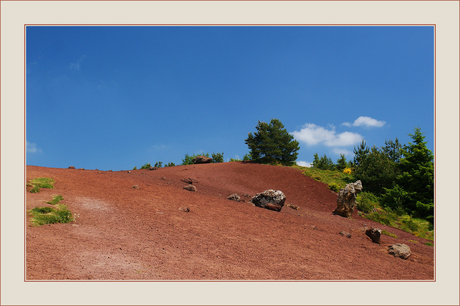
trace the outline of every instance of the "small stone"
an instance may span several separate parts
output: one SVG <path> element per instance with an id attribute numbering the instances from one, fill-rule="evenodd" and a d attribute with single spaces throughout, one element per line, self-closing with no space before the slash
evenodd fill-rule
<path id="1" fill-rule="evenodd" d="M 287 203 L 289 204 L 286 204 L 286 206 L 296 210 L 300 209 L 299 208 L 299 207 L 291 203 Z"/>
<path id="2" fill-rule="evenodd" d="M 139 185 L 133 185 L 132 188 L 136 189 L 140 189 Z"/>
<path id="3" fill-rule="evenodd" d="M 188 207 L 181 207 L 178 209 L 184 212 L 190 212 L 190 208 Z"/>
<path id="4" fill-rule="evenodd" d="M 196 187 L 193 185 L 187 185 L 189 186 L 184 186 L 183 189 L 190 191 L 195 192 L 197 191 Z"/>
<path id="5" fill-rule="evenodd" d="M 190 178 L 184 178 L 180 180 L 188 184 L 197 183 L 198 181 L 194 179 Z"/>
<path id="6" fill-rule="evenodd" d="M 350 238 L 351 238 L 351 234 L 348 232 L 342 231 L 338 233 L 345 237 Z"/>
<path id="7" fill-rule="evenodd" d="M 75 169 L 75 167 L 73 166 L 69 166 L 69 169 Z"/>
<path id="8" fill-rule="evenodd" d="M 227 199 L 239 202 L 240 200 L 240 196 L 238 194 L 234 193 L 235 194 L 230 194 L 227 198 Z"/>
<path id="9" fill-rule="evenodd" d="M 127 171 L 127 173 L 131 173 L 131 171 Z"/>

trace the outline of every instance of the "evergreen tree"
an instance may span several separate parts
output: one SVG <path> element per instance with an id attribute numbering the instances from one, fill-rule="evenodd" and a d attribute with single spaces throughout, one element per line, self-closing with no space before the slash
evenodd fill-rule
<path id="1" fill-rule="evenodd" d="M 347 163 L 346 158 L 344 154 L 340 154 L 340 158 L 337 161 L 337 162 L 336 166 L 337 170 L 343 171 L 347 166 Z"/>
<path id="2" fill-rule="evenodd" d="M 257 131 L 253 134 L 249 132 L 248 137 L 245 141 L 249 148 L 252 160 L 258 162 L 267 163 L 278 162 L 289 165 L 293 164 L 297 158 L 299 148 L 299 144 L 292 135 L 287 132 L 280 120 L 276 119 L 272 119 L 269 124 L 259 121 L 256 127 Z"/>
<path id="3" fill-rule="evenodd" d="M 415 128 L 414 134 L 409 134 L 413 141 L 404 146 L 400 151 L 403 157 L 400 159 L 399 168 L 401 173 L 397 178 L 397 182 L 409 195 L 406 205 L 408 209 L 412 210 L 413 214 L 419 217 L 425 218 L 433 222 L 434 206 L 434 170 L 433 155 L 432 151 L 427 148 L 424 135 L 419 128 Z"/>
<path id="4" fill-rule="evenodd" d="M 397 164 L 390 159 L 388 154 L 386 154 L 384 150 L 373 146 L 367 154 L 359 157 L 359 166 L 355 168 L 355 173 L 356 178 L 361 180 L 363 184 L 363 188 L 367 191 L 379 195 L 385 192 L 384 188 L 390 188 L 393 186 L 396 179 L 397 168 Z"/>
<path id="5" fill-rule="evenodd" d="M 365 158 L 366 158 L 367 154 L 369 154 L 370 150 L 365 141 L 363 139 L 361 143 L 357 148 L 355 147 L 353 151 L 355 155 L 353 161 L 353 166 L 356 168 L 358 168 L 362 163 Z"/>
<path id="6" fill-rule="evenodd" d="M 314 155 L 314 159 L 312 163 L 312 167 L 317 168 L 320 161 L 318 154 L 319 153 L 315 153 Z"/>
<path id="7" fill-rule="evenodd" d="M 386 139 L 385 144 L 385 146 L 383 148 L 384 151 L 389 157 L 393 162 L 399 163 L 401 156 L 401 151 L 402 147 L 397 137 L 394 142 L 391 140 L 387 141 Z"/>

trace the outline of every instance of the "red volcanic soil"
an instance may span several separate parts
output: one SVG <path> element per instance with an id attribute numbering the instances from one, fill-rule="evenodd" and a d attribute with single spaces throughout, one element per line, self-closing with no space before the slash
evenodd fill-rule
<path id="1" fill-rule="evenodd" d="M 358 216 L 356 211 L 351 219 L 331 215 L 336 206 L 337 194 L 332 193 L 325 184 L 315 181 L 293 168 L 238 162 L 168 167 L 156 170 L 110 171 L 64 169 L 27 166 L 27 181 L 37 177 L 52 177 L 55 181 L 55 189 L 43 189 L 38 193 L 26 193 L 26 210 L 39 206 L 47 206 L 53 195 L 63 195 L 63 201 L 77 217 L 74 223 L 26 227 L 26 280 L 434 280 L 434 248 L 426 245 L 424 240 L 405 232 L 376 223 Z M 268 189 L 281 190 L 286 196 L 286 202 L 299 206 L 298 210 L 285 206 L 278 212 L 256 207 L 249 202 L 249 197 Z M 388 254 L 388 246 L 395 243 L 403 243 L 410 246 L 412 254 L 406 261 Z M 373 243 L 365 234 L 365 228 L 376 227 L 397 235 L 397 239 L 382 234 L 381 244 Z M 184 190 L 184 178 L 195 179 L 196 192 Z M 233 193 L 239 194 L 244 202 L 228 201 L 227 196 Z M 340 235 L 341 230 L 351 233 L 351 239 Z M 181 207 L 188 207 L 190 212 L 182 211 Z"/>

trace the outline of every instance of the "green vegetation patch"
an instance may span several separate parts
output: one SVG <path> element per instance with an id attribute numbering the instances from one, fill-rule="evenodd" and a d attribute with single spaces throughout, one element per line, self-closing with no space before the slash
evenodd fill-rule
<path id="1" fill-rule="evenodd" d="M 396 235 L 385 230 L 384 231 L 383 229 L 382 234 L 395 238 L 398 238 Z"/>
<path id="2" fill-rule="evenodd" d="M 334 184 L 333 186 L 338 186 L 332 188 L 338 188 L 337 192 L 344 188 L 349 183 L 355 182 L 356 178 L 351 174 L 343 173 L 342 171 L 334 170 L 324 170 L 312 167 L 305 167 L 294 165 L 293 168 L 300 170 L 303 174 L 312 178 L 318 181 L 325 183 L 329 186 L 329 185 Z"/>
<path id="3" fill-rule="evenodd" d="M 62 223 L 68 223 L 74 221 L 72 214 L 68 209 L 66 205 L 59 204 L 54 207 L 36 207 L 28 211 L 31 216 L 31 222 L 33 226 L 38 226 L 47 224 Z"/>
<path id="4" fill-rule="evenodd" d="M 368 192 L 362 192 L 357 195 L 356 204 L 357 202 L 357 209 L 365 213 L 370 213 L 380 207 L 379 204 L 379 198 L 373 194 Z"/>
<path id="5" fill-rule="evenodd" d="M 31 180 L 26 185 L 33 188 L 29 191 L 32 193 L 36 193 L 39 192 L 41 188 L 47 188 L 51 189 L 55 187 L 54 186 L 55 181 L 51 178 L 42 177 L 38 177 Z"/>
<path id="6" fill-rule="evenodd" d="M 59 203 L 61 201 L 65 199 L 60 195 L 56 195 L 58 196 L 53 196 L 53 200 L 47 202 L 47 204 L 50 204 L 55 205 Z"/>

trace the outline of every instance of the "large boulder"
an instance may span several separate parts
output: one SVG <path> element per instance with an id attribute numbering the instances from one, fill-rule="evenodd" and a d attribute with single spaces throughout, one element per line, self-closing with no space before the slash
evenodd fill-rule
<path id="1" fill-rule="evenodd" d="M 193 158 L 192 161 L 195 164 L 199 164 L 210 163 L 212 162 L 212 158 L 205 156 L 197 156 Z"/>
<path id="2" fill-rule="evenodd" d="M 410 247 L 404 244 L 398 243 L 396 244 L 394 244 L 389 247 L 388 252 L 396 257 L 399 257 L 403 259 L 407 259 L 411 254 L 411 252 Z"/>
<path id="3" fill-rule="evenodd" d="M 265 208 L 271 210 L 277 211 L 281 211 L 281 210 L 284 205 L 286 198 L 283 192 L 278 190 L 278 191 L 273 190 L 272 188 L 261 193 L 256 194 L 250 201 L 251 202 L 255 205 L 259 207 Z"/>
<path id="4" fill-rule="evenodd" d="M 337 207 L 333 213 L 344 217 L 351 217 L 355 207 L 356 195 L 363 189 L 362 184 L 360 180 L 359 180 L 354 183 L 347 184 L 345 188 L 344 188 L 339 191 L 339 195 L 337 201 Z"/>

